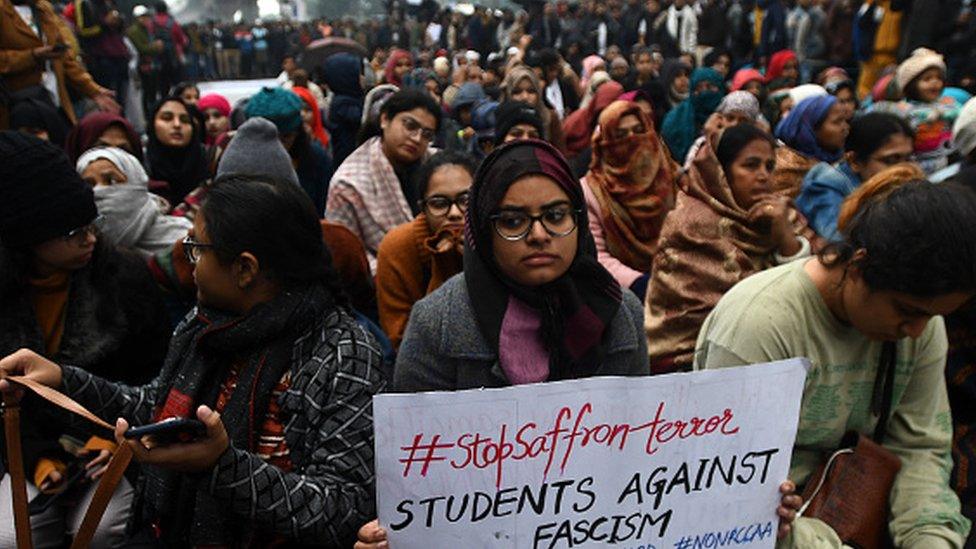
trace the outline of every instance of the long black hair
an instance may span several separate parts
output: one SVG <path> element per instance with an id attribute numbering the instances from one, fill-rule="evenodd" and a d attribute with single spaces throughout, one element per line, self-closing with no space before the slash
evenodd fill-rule
<path id="1" fill-rule="evenodd" d="M 229 263 L 245 251 L 254 255 L 269 278 L 285 289 L 320 284 L 332 291 L 337 303 L 346 306 L 347 302 L 335 272 L 330 252 L 324 243 L 319 219 L 312 201 L 302 189 L 293 183 L 240 176 L 234 176 L 221 179 L 211 187 L 201 209 L 215 254 L 221 263 Z"/>
<path id="2" fill-rule="evenodd" d="M 908 122 L 895 114 L 880 112 L 871 112 L 854 118 L 851 123 L 850 130 L 845 143 L 845 150 L 853 153 L 857 160 L 863 162 L 868 160 L 872 154 L 885 145 L 893 135 L 903 135 L 914 141 L 914 132 Z"/>

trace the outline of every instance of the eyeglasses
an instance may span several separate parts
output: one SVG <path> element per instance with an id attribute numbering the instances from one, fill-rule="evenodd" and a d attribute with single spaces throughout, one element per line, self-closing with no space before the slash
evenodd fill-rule
<path id="1" fill-rule="evenodd" d="M 188 236 L 182 240 L 185 256 L 188 262 L 194 265 L 201 259 L 203 251 L 206 249 L 210 249 L 214 248 L 214 244 L 201 243 L 193 240 Z"/>
<path id="2" fill-rule="evenodd" d="M 460 212 L 466 212 L 469 204 L 469 193 L 465 192 L 457 196 L 453 199 L 442 195 L 435 195 L 421 201 L 422 206 L 426 208 L 428 214 L 435 217 L 439 217 L 447 215 L 450 211 L 452 207 L 456 205 Z"/>
<path id="3" fill-rule="evenodd" d="M 423 127 L 418 121 L 410 117 L 405 116 L 401 118 L 401 123 L 409 136 L 414 137 L 418 136 L 424 141 L 429 142 L 433 140 L 435 136 L 435 130 Z"/>
<path id="4" fill-rule="evenodd" d="M 69 242 L 82 242 L 90 235 L 96 235 L 104 225 L 105 217 L 99 214 L 90 224 L 71 230 L 63 236 L 64 241 Z"/>
<path id="5" fill-rule="evenodd" d="M 518 241 L 524 238 L 530 233 L 535 222 L 539 222 L 548 234 L 553 237 L 563 237 L 569 235 L 576 229 L 578 216 L 581 210 L 575 210 L 567 205 L 549 207 L 538 215 L 534 216 L 522 211 L 513 210 L 501 212 L 490 217 L 496 233 L 504 239 L 510 241 Z"/>

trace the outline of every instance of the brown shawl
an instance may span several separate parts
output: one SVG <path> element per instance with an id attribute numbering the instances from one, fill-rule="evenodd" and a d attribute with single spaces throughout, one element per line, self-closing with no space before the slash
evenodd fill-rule
<path id="1" fill-rule="evenodd" d="M 689 171 L 681 177 L 675 209 L 668 215 L 663 227 L 655 256 L 645 309 L 645 326 L 652 372 L 656 373 L 689 370 L 693 361 L 695 344 L 701 325 L 723 295 L 738 282 L 750 275 L 775 265 L 774 254 L 776 247 L 770 236 L 758 233 L 748 225 L 748 212 L 735 202 L 731 188 L 710 146 L 706 143 L 699 151 Z M 792 216 L 798 235 L 804 222 L 797 216 Z"/>
<path id="2" fill-rule="evenodd" d="M 676 167 L 667 152 L 663 150 L 649 118 L 635 103 L 627 101 L 615 101 L 602 112 L 592 141 L 593 155 L 586 181 L 598 201 L 608 250 L 611 255 L 632 269 L 642 272 L 649 272 L 657 246 L 657 240 L 666 215 L 673 208 Z M 637 115 L 647 132 L 616 140 L 610 138 L 625 115 Z"/>
<path id="3" fill-rule="evenodd" d="M 802 182 L 807 172 L 819 162 L 816 158 L 808 157 L 781 143 L 776 149 L 776 166 L 773 176 L 772 184 L 775 191 L 794 199 L 799 195 L 802 187 Z"/>

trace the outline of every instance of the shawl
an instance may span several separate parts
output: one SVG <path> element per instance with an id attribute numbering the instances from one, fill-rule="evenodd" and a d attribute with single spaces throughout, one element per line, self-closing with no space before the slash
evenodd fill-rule
<path id="1" fill-rule="evenodd" d="M 471 203 L 467 211 L 463 268 L 468 294 L 482 335 L 490 348 L 498 349 L 500 366 L 512 384 L 576 378 L 592 374 L 600 365 L 605 354 L 604 337 L 612 320 L 621 306 L 622 295 L 620 286 L 597 260 L 595 244 L 589 229 L 582 188 L 562 156 L 552 145 L 540 140 L 517 140 L 504 145 L 488 156 L 479 167 L 471 192 Z M 495 260 L 493 246 L 493 227 L 490 219 L 510 186 L 521 177 L 534 174 L 550 177 L 565 191 L 578 214 L 576 231 L 562 238 L 578 238 L 577 253 L 567 272 L 558 279 L 538 287 L 521 286 L 502 273 Z"/>
<path id="2" fill-rule="evenodd" d="M 160 202 L 148 192 L 148 176 L 136 158 L 122 149 L 114 148 L 96 148 L 85 152 L 77 162 L 76 169 L 80 174 L 95 160 L 105 159 L 111 162 L 126 175 L 127 183 L 108 186 L 98 186 L 94 188 L 95 201 L 99 212 L 106 220 L 100 231 L 117 246 L 133 249 L 146 259 L 157 253 L 170 251 L 176 242 L 185 237 L 192 224 L 187 218 L 164 215 L 160 208 Z"/>
<path id="3" fill-rule="evenodd" d="M 664 62 L 661 72 L 661 78 L 671 104 L 671 107 L 675 107 L 688 98 L 689 92 L 679 93 L 674 90 L 674 82 L 682 71 L 690 75 L 692 71 L 692 67 L 679 59 L 669 59 Z"/>
<path id="4" fill-rule="evenodd" d="M 401 79 L 397 78 L 395 70 L 398 63 L 401 59 L 410 59 L 412 62 L 412 57 L 410 53 L 404 50 L 398 49 L 394 49 L 390 54 L 384 69 L 384 83 L 394 85 L 398 87 L 402 87 L 403 83 Z"/>
<path id="5" fill-rule="evenodd" d="M 801 193 L 804 176 L 818 163 L 817 159 L 802 154 L 787 146 L 776 147 L 776 166 L 772 176 L 772 184 L 774 191 L 794 199 Z"/>
<path id="6" fill-rule="evenodd" d="M 194 125 L 189 145 L 181 148 L 168 147 L 161 142 L 152 127 L 148 133 L 147 155 L 150 177 L 155 180 L 168 182 L 169 191 L 165 196 L 171 204 L 179 204 L 186 195 L 210 177 L 209 168 L 201 134 L 204 128 Z M 194 110 L 177 96 L 162 99 L 148 118 L 150 121 L 155 120 L 156 115 L 163 105 L 169 102 L 178 102 L 186 107 L 192 118 Z"/>
<path id="7" fill-rule="evenodd" d="M 608 250 L 610 254 L 632 269 L 642 272 L 650 272 L 659 233 L 665 217 L 673 205 L 675 168 L 665 152 L 649 118 L 633 102 L 615 101 L 600 114 L 598 129 L 593 136 L 593 156 L 586 181 L 598 201 Z M 637 116 L 646 129 L 646 133 L 615 140 L 610 138 L 622 118 L 627 115 Z"/>
<path id="8" fill-rule="evenodd" d="M 615 81 L 608 81 L 597 89 L 591 102 L 584 108 L 579 109 L 568 116 L 564 121 L 563 126 L 569 156 L 574 156 L 587 148 L 590 144 L 599 114 L 623 93 L 623 86 Z"/>
<path id="9" fill-rule="evenodd" d="M 763 82 L 763 76 L 757 69 L 745 68 L 737 71 L 734 76 L 732 81 L 731 90 L 736 91 L 742 90 L 749 82 L 756 81 Z"/>
<path id="10" fill-rule="evenodd" d="M 585 91 L 588 87 L 589 81 L 592 76 L 596 71 L 597 67 L 601 65 L 605 66 L 605 62 L 603 58 L 597 55 L 591 55 L 583 59 L 582 64 L 582 68 L 580 82 L 581 89 Z"/>
<path id="11" fill-rule="evenodd" d="M 676 160 L 681 161 L 686 155 L 700 132 L 701 128 L 710 115 L 715 112 L 723 97 L 725 88 L 721 75 L 712 68 L 698 68 L 692 73 L 690 85 L 691 95 L 676 108 L 669 112 L 665 118 L 662 127 L 662 135 Z M 708 81 L 716 85 L 720 91 L 712 91 L 694 92 L 698 85 L 703 81 Z"/>
<path id="12" fill-rule="evenodd" d="M 66 139 L 65 149 L 72 163 L 76 163 L 82 154 L 89 149 L 96 146 L 101 135 L 109 128 L 113 126 L 119 126 L 125 132 L 129 142 L 130 153 L 138 159 L 140 163 L 144 161 L 142 145 L 138 135 L 129 121 L 120 115 L 98 111 L 87 115 L 71 130 Z"/>
<path id="13" fill-rule="evenodd" d="M 840 160 L 844 151 L 828 151 L 822 148 L 816 137 L 816 129 L 824 120 L 837 101 L 836 97 L 828 95 L 822 95 L 805 99 L 795 106 L 789 113 L 776 127 L 776 137 L 788 146 L 801 154 L 832 164 Z"/>
<path id="14" fill-rule="evenodd" d="M 675 208 L 665 220 L 654 261 L 645 308 L 645 323 L 652 372 L 656 374 L 690 370 L 698 333 L 707 316 L 726 292 L 745 277 L 775 265 L 774 256 L 776 245 L 768 235 L 759 233 L 749 225 L 748 212 L 735 202 L 731 187 L 708 142 L 701 147 L 690 169 L 680 180 Z"/>
<path id="15" fill-rule="evenodd" d="M 329 142 L 329 136 L 326 132 L 323 126 L 321 112 L 316 100 L 309 89 L 303 87 L 295 86 L 291 90 L 303 100 L 306 105 L 310 108 L 313 113 L 312 128 L 312 136 L 322 145 L 323 149 L 327 149 Z"/>

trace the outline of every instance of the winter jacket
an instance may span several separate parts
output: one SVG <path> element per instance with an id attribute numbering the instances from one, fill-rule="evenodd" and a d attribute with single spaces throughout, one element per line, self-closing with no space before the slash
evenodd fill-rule
<path id="1" fill-rule="evenodd" d="M 502 387 L 511 385 L 499 363 L 498 350 L 488 346 L 479 328 L 462 273 L 448 280 L 442 287 L 414 305 L 397 358 L 393 384 L 394 391 L 409 392 L 444 390 L 459 390 L 484 387 Z M 630 292 L 624 291 L 621 306 L 604 335 L 606 354 L 602 366 L 593 374 L 598 376 L 611 375 L 639 376 L 649 374 L 646 345 L 643 329 L 643 314 L 641 302 Z"/>
<path id="2" fill-rule="evenodd" d="M 835 166 L 822 162 L 813 167 L 803 179 L 802 188 L 796 200 L 797 209 L 806 216 L 810 225 L 818 235 L 829 241 L 834 242 L 843 240 L 836 227 L 840 208 L 846 197 L 862 183 L 846 161 Z"/>

